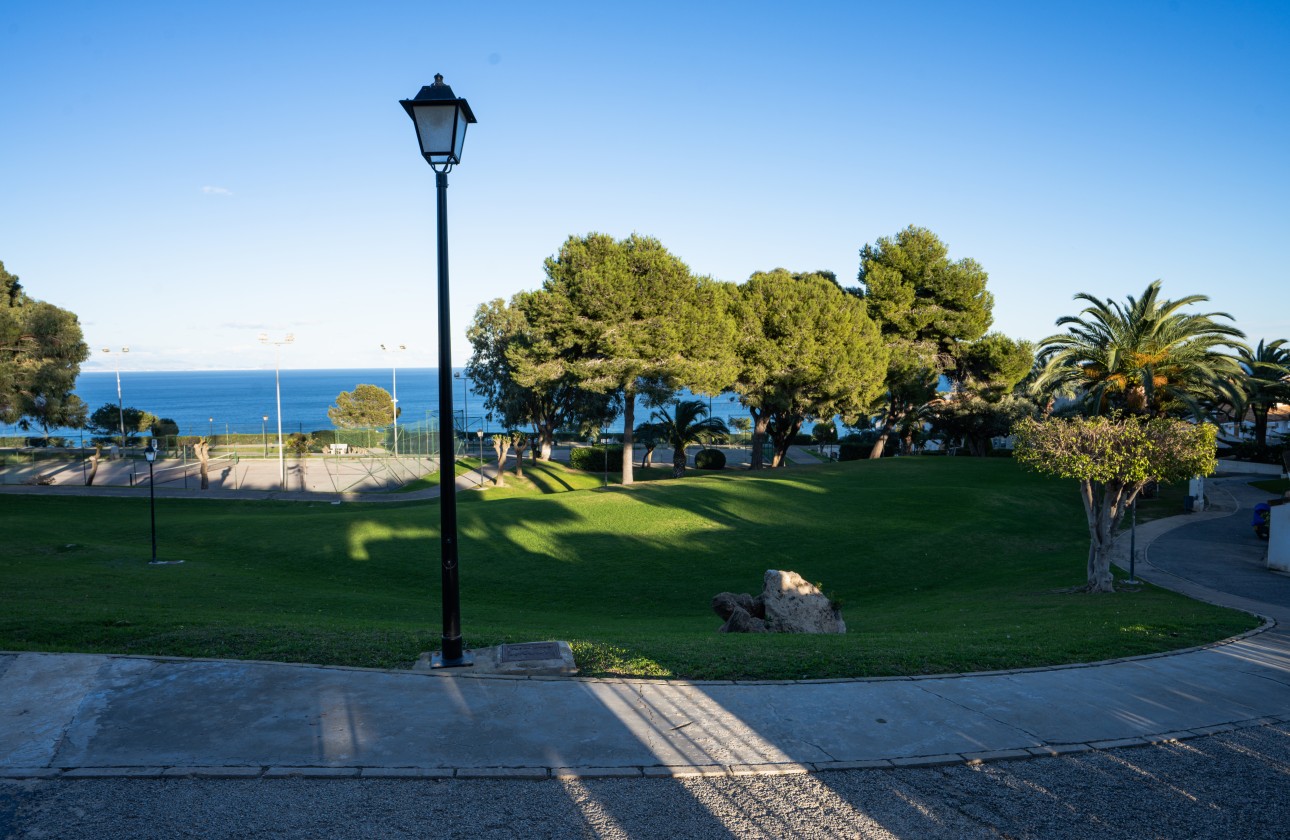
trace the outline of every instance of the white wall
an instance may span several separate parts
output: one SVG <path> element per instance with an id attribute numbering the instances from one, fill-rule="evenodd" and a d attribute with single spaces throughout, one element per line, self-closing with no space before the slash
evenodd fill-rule
<path id="1" fill-rule="evenodd" d="M 1290 573 L 1290 504 L 1283 504 L 1271 507 L 1270 535 L 1267 566 L 1271 569 Z"/>

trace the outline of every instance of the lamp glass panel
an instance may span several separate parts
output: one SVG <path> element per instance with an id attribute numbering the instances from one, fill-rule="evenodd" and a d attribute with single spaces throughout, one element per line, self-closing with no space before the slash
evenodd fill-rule
<path id="1" fill-rule="evenodd" d="M 452 105 L 417 105 L 413 108 L 423 155 L 428 157 L 434 162 L 450 162 L 449 157 L 459 154 L 461 143 L 455 138 L 459 109 Z"/>

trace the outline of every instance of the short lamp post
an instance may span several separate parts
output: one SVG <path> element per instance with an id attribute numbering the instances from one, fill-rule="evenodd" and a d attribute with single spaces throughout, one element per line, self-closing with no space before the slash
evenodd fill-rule
<path id="1" fill-rule="evenodd" d="M 449 276 L 447 222 L 447 173 L 460 162 L 467 125 L 477 122 L 466 100 L 457 98 L 440 73 L 436 74 L 434 84 L 422 87 L 415 98 L 399 102 L 414 123 L 422 156 L 435 172 L 436 192 L 438 271 L 437 301 L 438 309 L 438 398 L 441 420 L 452 418 L 451 336 L 449 318 Z M 475 664 L 473 654 L 463 649 L 460 610 L 454 436 L 440 434 L 440 506 L 442 609 L 443 629 L 440 649 L 432 657 L 432 667 L 461 667 Z"/>
<path id="2" fill-rule="evenodd" d="M 149 469 L 150 512 L 151 526 L 151 557 L 150 564 L 158 564 L 156 534 L 155 511 L 154 463 L 157 456 L 156 442 L 153 438 L 144 453 Z"/>
<path id="3" fill-rule="evenodd" d="M 1136 577 L 1136 495 L 1131 506 L 1130 558 L 1129 577 L 1124 583 L 1130 585 L 1136 585 L 1142 583 Z"/>
<path id="4" fill-rule="evenodd" d="M 267 425 L 268 415 L 262 415 L 262 434 L 263 454 L 266 459 L 268 455 L 267 440 Z"/>
<path id="5" fill-rule="evenodd" d="M 480 461 L 479 474 L 479 484 L 482 489 L 484 482 L 484 456 L 483 443 L 484 431 L 481 423 L 481 428 L 476 432 L 479 444 Z"/>
<path id="6" fill-rule="evenodd" d="M 611 439 L 607 436 L 603 436 L 600 441 L 602 445 L 602 465 L 603 469 L 602 482 L 602 488 L 607 487 L 607 475 L 608 453 L 608 446 Z"/>

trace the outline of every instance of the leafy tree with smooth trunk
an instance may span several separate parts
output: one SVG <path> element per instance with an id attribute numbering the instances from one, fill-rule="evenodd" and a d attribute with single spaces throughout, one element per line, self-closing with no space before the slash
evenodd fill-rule
<path id="1" fill-rule="evenodd" d="M 734 388 L 752 417 L 752 469 L 763 467 L 763 445 L 769 433 L 773 442 L 772 466 L 783 466 L 788 448 L 806 419 L 841 416 L 848 424 L 864 413 L 881 390 L 890 352 L 883 345 L 876 324 L 867 316 L 863 303 L 826 278 L 816 274 L 794 274 L 784 269 L 754 273 L 740 288 L 735 304 L 739 369 Z"/>
<path id="2" fill-rule="evenodd" d="M 336 405 L 328 409 L 328 417 L 337 428 L 347 429 L 370 428 L 387 426 L 392 424 L 396 415 L 401 413 L 401 408 L 396 408 L 390 393 L 381 387 L 373 384 L 359 384 L 354 390 L 341 392 L 338 396 Z"/>
<path id="3" fill-rule="evenodd" d="M 1033 387 L 1041 394 L 1069 388 L 1080 394 L 1086 413 L 1094 415 L 1117 411 L 1138 415 L 1163 416 L 1186 409 L 1197 419 L 1204 415 L 1202 403 L 1211 399 L 1240 405 L 1239 381 L 1242 373 L 1236 357 L 1228 350 L 1244 348 L 1242 331 L 1217 319 L 1233 320 L 1227 312 L 1186 313 L 1184 307 L 1209 300 L 1205 295 L 1190 295 L 1173 301 L 1160 298 L 1161 280 L 1150 284 L 1140 298 L 1129 296 L 1124 304 L 1079 292 L 1074 298 L 1089 303 L 1079 315 L 1059 318 L 1056 325 L 1068 327 L 1067 332 L 1047 337 L 1039 343 L 1040 361 L 1044 366 Z"/>
<path id="4" fill-rule="evenodd" d="M 976 261 L 968 258 L 950 261 L 947 246 L 927 228 L 910 226 L 891 237 L 883 237 L 861 249 L 858 293 L 892 350 L 893 363 L 887 375 L 887 392 L 881 412 L 884 424 L 869 457 L 880 458 L 890 433 L 911 419 L 920 406 L 932 398 L 939 373 L 955 368 L 960 343 L 978 340 L 991 325 L 993 297 L 986 289 L 988 274 Z M 931 394 L 925 384 L 931 380 Z"/>
<path id="5" fill-rule="evenodd" d="M 970 454 L 980 457 L 989 454 L 991 438 L 1007 435 L 1011 427 L 1022 418 L 1035 415 L 1038 409 L 1032 401 L 1013 392 L 1034 368 L 1035 352 L 1031 342 L 1014 340 L 1000 333 L 991 332 L 976 341 L 964 343 L 959 347 L 953 387 L 950 393 L 934 398 L 927 404 L 924 416 L 931 424 L 934 431 L 948 441 L 960 441 Z"/>
<path id="6" fill-rule="evenodd" d="M 128 406 L 122 407 L 117 403 L 109 402 L 97 409 L 89 416 L 88 427 L 96 442 L 107 444 L 119 442 L 124 446 L 138 443 L 140 434 L 148 434 L 160 422 L 159 418 L 149 412 Z M 124 441 L 122 441 L 122 422 L 124 426 Z"/>
<path id="7" fill-rule="evenodd" d="M 722 284 L 692 275 L 686 264 L 666 250 L 658 240 L 636 234 L 618 242 L 606 234 L 592 233 L 584 237 L 571 236 L 556 254 L 546 260 L 544 290 L 549 293 L 541 318 L 565 371 L 586 389 L 621 397 L 624 421 L 622 484 L 633 484 L 633 438 L 636 396 L 647 388 L 663 394 L 684 387 L 701 394 L 718 394 L 733 377 L 733 321 L 729 316 L 728 291 Z"/>
<path id="8" fill-rule="evenodd" d="M 1086 590 L 1090 592 L 1112 592 L 1111 555 L 1114 538 L 1125 512 L 1148 482 L 1172 482 L 1211 474 L 1216 466 L 1216 427 L 1167 418 L 1113 415 L 1088 418 L 1023 420 L 1013 427 L 1015 460 L 1035 471 L 1079 482 L 1090 536 Z"/>
<path id="9" fill-rule="evenodd" d="M 662 440 L 673 448 L 673 478 L 683 478 L 687 463 L 686 446 L 713 442 L 727 435 L 728 430 L 723 420 L 707 416 L 708 408 L 702 400 L 683 400 L 675 403 L 672 412 L 663 407 L 652 413 L 651 420 L 657 427 Z"/>
<path id="10" fill-rule="evenodd" d="M 77 317 L 71 312 L 27 296 L 17 276 L 8 272 L 0 261 L 0 422 L 15 423 L 25 431 L 36 425 L 48 436 L 48 429 L 61 426 L 79 428 L 85 425 L 87 407 L 73 392 L 81 364 L 90 356 Z"/>
<path id="11" fill-rule="evenodd" d="M 613 396 L 583 388 L 570 373 L 559 354 L 556 337 L 548 334 L 545 329 L 553 324 L 544 315 L 549 308 L 546 291 L 518 293 L 508 304 L 500 298 L 480 305 L 467 334 L 474 350 L 465 370 L 476 392 L 484 397 L 484 407 L 508 428 L 531 424 L 535 432 L 534 448 L 538 460 L 550 460 L 556 431 L 570 424 L 586 422 L 602 425 L 612 422 L 619 408 Z"/>

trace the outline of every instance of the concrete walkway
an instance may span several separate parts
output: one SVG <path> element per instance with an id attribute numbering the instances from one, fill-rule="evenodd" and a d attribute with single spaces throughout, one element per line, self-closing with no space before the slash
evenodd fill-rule
<path id="1" fill-rule="evenodd" d="M 1259 631 L 1202 649 L 1080 666 L 916 678 L 741 683 L 486 676 L 463 670 L 421 673 L 257 663 L 90 655 L 0 654 L 0 777 L 472 777 L 512 778 L 688 776 L 795 773 L 847 768 L 933 766 L 1062 754 L 1189 738 L 1290 719 L 1290 578 L 1253 568 L 1262 547 L 1245 523 L 1254 495 L 1241 478 L 1211 482 L 1212 510 L 1141 525 L 1137 532 L 1139 576 L 1204 599 L 1252 610 L 1268 619 Z"/>

